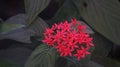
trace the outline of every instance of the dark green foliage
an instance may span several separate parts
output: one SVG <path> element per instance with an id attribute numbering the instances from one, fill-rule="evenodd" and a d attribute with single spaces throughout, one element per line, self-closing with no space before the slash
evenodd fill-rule
<path id="1" fill-rule="evenodd" d="M 30 24 L 32 23 L 35 18 L 36 18 L 38 14 L 44 10 L 48 5 L 50 1 L 51 0 L 24 0 L 25 2 L 25 7 L 26 13 L 27 23 Z"/>
<path id="2" fill-rule="evenodd" d="M 0 60 L 0 67 L 21 67 L 18 65 L 14 63 L 16 62 L 12 62 L 4 60 Z"/>
<path id="3" fill-rule="evenodd" d="M 120 67 L 120 62 L 110 58 L 97 55 L 93 55 L 95 56 L 91 59 L 98 63 L 104 66 L 105 67 Z"/>
<path id="4" fill-rule="evenodd" d="M 79 10 L 80 8 L 80 15 L 86 20 L 89 25 L 102 35 L 113 42 L 114 43 L 120 45 L 120 31 L 119 29 L 120 25 L 119 21 L 120 23 L 120 3 L 116 0 L 74 0 L 74 2 L 78 8 Z M 85 5 L 86 3 L 86 7 Z"/>
<path id="5" fill-rule="evenodd" d="M 77 20 L 81 19 L 87 21 L 86 23 L 90 25 L 94 30 L 98 32 L 99 33 L 92 33 L 92 35 L 94 39 L 95 48 L 89 49 L 91 50 L 89 51 L 94 53 L 90 56 L 91 55 L 87 55 L 85 59 L 81 59 L 80 61 L 77 61 L 77 59 L 73 57 L 63 57 L 58 59 L 58 54 L 57 54 L 55 49 L 47 46 L 40 41 L 38 41 L 43 39 L 43 33 L 48 26 L 48 25 L 44 22 L 48 20 L 44 20 L 38 16 L 49 4 L 51 0 L 24 0 L 25 4 L 25 14 L 19 14 L 10 18 L 3 23 L 3 21 L 1 22 L 0 27 L 0 39 L 12 39 L 20 42 L 29 43 L 33 42 L 31 43 L 35 46 L 31 46 L 34 48 L 37 47 L 33 52 L 29 58 L 25 65 L 25 67 L 61 67 L 59 66 L 66 67 L 100 67 L 99 63 L 100 64 L 102 65 L 100 66 L 111 67 L 120 67 L 120 63 L 115 60 L 111 59 L 107 57 L 112 47 L 113 42 L 114 43 L 120 45 L 120 29 L 119 31 L 120 23 L 120 4 L 118 0 L 63 0 L 65 1 L 57 0 L 55 1 L 58 3 L 58 7 L 60 7 L 57 11 L 54 17 L 50 17 L 53 19 L 50 19 L 48 23 L 51 24 L 55 23 L 53 22 L 58 22 L 68 20 L 75 18 L 77 18 Z M 1 67 L 11 67 L 12 64 L 8 62 L 4 61 L 0 62 Z M 97 62 L 99 64 L 96 64 L 93 62 Z M 93 65 L 89 63 L 93 63 Z M 31 42 L 30 40 L 31 37 Z M 92 61 L 91 60 L 92 57 Z"/>
<path id="6" fill-rule="evenodd" d="M 55 15 L 52 19 L 52 22 L 55 22 L 53 21 L 58 22 L 72 19 L 73 18 L 79 18 L 80 17 L 79 12 L 72 0 L 65 0 L 64 4 L 62 5 Z"/>
<path id="7" fill-rule="evenodd" d="M 104 56 L 108 56 L 108 55 L 110 52 L 113 44 L 112 43 L 112 42 L 105 38 L 101 35 L 96 32 L 96 33 L 91 36 L 94 38 L 93 42 L 95 45 L 95 49 L 92 54 L 93 54 L 93 58 L 94 56 L 95 55 Z"/>
<path id="8" fill-rule="evenodd" d="M 29 58 L 26 64 L 25 63 L 25 67 L 55 67 L 55 63 L 57 55 L 56 54 L 56 50 L 55 52 L 54 48 L 51 48 L 44 44 L 42 45 L 37 47 L 33 52 Z"/>

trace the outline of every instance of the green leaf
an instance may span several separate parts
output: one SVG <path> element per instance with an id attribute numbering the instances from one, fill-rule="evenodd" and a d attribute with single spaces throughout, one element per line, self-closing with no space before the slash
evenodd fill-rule
<path id="1" fill-rule="evenodd" d="M 41 12 L 47 7 L 51 0 L 24 0 L 25 2 L 25 8 L 26 12 L 27 16 L 26 14 L 28 24 L 31 24 L 38 14 Z"/>
<path id="2" fill-rule="evenodd" d="M 9 18 L 5 21 L 5 23 L 9 23 L 20 24 L 26 25 L 26 18 L 24 13 L 20 13 L 20 14 L 15 15 Z"/>
<path id="3" fill-rule="evenodd" d="M 80 13 L 81 15 L 88 23 L 90 25 L 98 32 L 110 40 L 116 44 L 119 44 L 120 46 L 120 32 L 119 28 L 120 24 L 119 21 L 120 23 L 120 4 L 119 0 L 73 0 L 76 5 L 78 8 L 79 10 L 80 8 Z"/>
<path id="4" fill-rule="evenodd" d="M 3 34 L 11 32 L 11 31 L 19 29 L 25 26 L 26 25 L 20 24 L 10 23 L 6 23 L 2 22 L 4 23 L 0 23 L 0 34 Z"/>
<path id="5" fill-rule="evenodd" d="M 0 67 L 20 67 L 18 65 L 9 61 L 4 60 L 0 60 Z"/>
<path id="6" fill-rule="evenodd" d="M 43 36 L 43 34 L 48 26 L 44 20 L 39 17 L 35 18 L 35 19 L 32 24 L 30 24 L 28 28 L 33 30 L 36 36 Z"/>
<path id="7" fill-rule="evenodd" d="M 68 58 L 70 57 L 65 57 L 68 61 L 68 65 L 67 63 L 68 67 L 88 67 L 88 64 L 90 60 L 90 55 L 86 55 L 86 57 L 81 59 L 79 62 L 78 59 L 76 57 L 72 57 Z"/>
<path id="8" fill-rule="evenodd" d="M 34 19 L 36 20 L 32 21 L 35 23 L 30 24 L 28 27 L 22 28 L 17 29 L 9 32 L 9 33 L 0 34 L 0 39 L 11 39 L 22 42 L 27 43 L 32 43 L 30 41 L 30 37 L 33 36 L 43 36 L 43 34 L 45 30 L 48 26 L 45 22 L 45 21 L 38 17 Z M 8 24 L 8 26 L 11 26 L 11 24 L 15 24 L 15 23 L 19 25 L 25 25 L 26 21 L 25 23 L 25 14 L 20 14 L 16 15 L 12 17 L 5 21 L 5 24 Z M 15 26 L 18 27 L 20 26 Z M 1 25 L 0 27 L 2 27 Z M 9 27 L 8 29 L 10 29 Z"/>
<path id="9" fill-rule="evenodd" d="M 18 14 L 16 15 L 11 17 L 5 21 L 1 23 L 0 24 L 0 34 L 3 33 L 1 34 L 5 34 L 15 30 L 18 29 L 25 27 L 25 18 L 24 14 Z"/>
<path id="10" fill-rule="evenodd" d="M 63 4 L 57 12 L 56 14 L 52 19 L 56 21 L 54 22 L 58 22 L 72 19 L 73 18 L 78 18 L 79 16 L 79 11 L 78 10 L 72 1 L 73 0 L 65 0 L 64 4 Z"/>
<path id="11" fill-rule="evenodd" d="M 31 43 L 30 38 L 30 37 L 34 35 L 34 33 L 30 30 L 26 29 L 22 28 L 24 29 L 19 29 L 5 34 L 0 34 L 0 39 L 10 39 L 14 40 L 25 43 Z"/>
<path id="12" fill-rule="evenodd" d="M 42 40 L 42 36 L 33 36 L 29 39 L 31 40 L 33 44 L 38 45 L 40 45 L 42 42 L 39 41 Z"/>
<path id="13" fill-rule="evenodd" d="M 27 29 L 24 27 L 23 26 L 25 26 L 26 22 L 25 21 L 25 14 L 18 14 L 16 15 L 11 17 L 5 21 L 2 25 L 3 26 L 0 26 L 1 27 L 0 30 L 5 31 L 5 33 L 4 34 L 0 34 L 0 39 L 10 39 L 15 40 L 20 42 L 29 43 L 30 43 L 30 36 L 33 36 L 34 34 L 32 30 L 31 29 Z M 11 31 L 7 30 L 8 29 L 13 30 Z M 15 27 L 17 28 L 13 28 L 13 26 Z M 7 25 L 7 27 L 4 26 Z M 2 29 L 7 29 L 5 30 Z M 20 24 L 21 26 L 19 26 Z"/>
<path id="14" fill-rule="evenodd" d="M 54 67 L 55 66 L 56 54 L 55 50 L 53 48 L 49 47 L 44 44 L 40 46 L 37 46 L 39 47 L 35 49 L 35 50 L 31 55 L 25 65 L 25 67 Z"/>
<path id="15" fill-rule="evenodd" d="M 117 61 L 113 59 L 107 57 L 99 56 L 95 55 L 97 56 L 93 56 L 95 57 L 91 59 L 102 65 L 105 67 L 120 67 L 120 62 Z"/>
<path id="16" fill-rule="evenodd" d="M 38 46 L 42 44 L 43 42 L 42 43 L 43 37 L 41 36 L 34 36 L 30 37 L 30 39 L 32 43 L 31 47 L 33 48 L 31 49 L 34 49 Z"/>

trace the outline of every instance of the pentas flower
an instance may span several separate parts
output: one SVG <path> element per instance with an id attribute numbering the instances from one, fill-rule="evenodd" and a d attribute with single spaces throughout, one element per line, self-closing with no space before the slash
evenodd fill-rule
<path id="1" fill-rule="evenodd" d="M 78 48 L 76 55 L 75 53 L 74 56 L 78 57 L 78 59 L 79 61 L 81 57 L 84 58 L 85 58 L 85 54 L 89 54 L 91 53 L 87 51 L 87 49 L 82 46 L 81 47 L 80 51 Z"/>
<path id="2" fill-rule="evenodd" d="M 66 21 L 64 22 L 60 22 L 59 24 L 55 24 L 51 27 L 53 28 L 46 28 L 46 30 L 44 34 L 45 39 L 42 41 L 45 43 L 49 46 L 54 47 L 57 51 L 58 52 L 60 53 L 60 56 L 65 56 L 63 57 L 69 56 L 73 56 L 78 58 L 79 61 L 81 58 L 85 58 L 86 54 L 90 54 L 91 53 L 87 51 L 93 46 L 95 45 L 92 43 L 93 38 L 91 37 L 90 36 L 86 31 L 86 27 L 87 26 L 83 25 L 75 19 L 72 19 L 71 22 Z"/>

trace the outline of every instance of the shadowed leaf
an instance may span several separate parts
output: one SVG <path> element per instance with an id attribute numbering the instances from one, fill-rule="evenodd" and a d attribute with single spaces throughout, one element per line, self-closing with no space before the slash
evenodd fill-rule
<path id="1" fill-rule="evenodd" d="M 36 51 L 33 51 L 33 52 L 29 58 L 26 64 L 25 63 L 25 67 L 54 67 L 55 63 L 56 55 L 56 53 L 54 49 L 49 47 L 44 44 L 40 46 L 37 46 L 39 47 L 34 50 Z"/>
<path id="2" fill-rule="evenodd" d="M 2 27 L 2 28 L 0 28 L 0 29 L 10 29 L 10 30 L 2 30 L 2 31 L 5 31 L 5 33 L 4 34 L 0 34 L 0 39 L 12 39 L 12 40 L 15 40 L 20 42 L 24 42 L 24 43 L 30 43 L 30 36 L 33 36 L 34 34 L 32 30 L 28 29 L 25 28 L 25 24 L 27 23 L 25 22 L 25 14 L 17 14 L 17 15 L 13 16 L 5 21 L 4 24 L 7 25 L 8 27 L 2 27 L 1 25 L 0 27 Z M 17 28 L 13 28 L 13 26 Z M 6 33 L 6 31 L 9 31 Z M 21 25 L 20 27 L 19 25 Z M 4 25 L 3 25 L 4 26 Z M 24 27 L 23 26 L 24 26 Z M 10 31 L 11 30 L 11 31 Z"/>
<path id="3" fill-rule="evenodd" d="M 96 33 L 92 35 L 93 39 L 93 42 L 95 46 L 95 49 L 92 54 L 93 54 L 93 58 L 95 54 L 96 56 L 96 54 L 100 56 L 104 56 L 105 57 L 106 55 L 107 57 L 112 48 L 112 42 L 107 39 L 101 35 L 97 33 Z"/>
<path id="4" fill-rule="evenodd" d="M 11 39 L 22 42 L 26 43 L 30 43 L 30 37 L 33 36 L 42 36 L 45 30 L 48 26 L 45 22 L 45 21 L 38 17 L 34 19 L 36 20 L 32 21 L 35 23 L 33 23 L 27 27 L 25 27 L 26 22 L 25 21 L 26 17 L 25 19 L 25 14 L 19 14 L 17 15 L 12 17 L 5 21 L 4 26 L 5 24 L 9 27 L 5 27 L 2 25 L 1 27 L 0 25 L 1 29 L 0 27 L 0 33 L 2 31 L 6 31 L 4 32 L 8 31 L 10 32 L 5 33 L 0 35 L 0 39 Z M 9 28 L 13 26 L 17 27 L 15 29 L 13 28 Z M 10 31 L 6 29 L 14 30 L 12 31 Z M 17 25 L 12 25 L 15 24 Z M 20 25 L 22 26 L 19 26 Z"/>
<path id="5" fill-rule="evenodd" d="M 120 67 L 120 62 L 117 61 L 113 59 L 107 58 L 109 57 L 97 56 L 98 55 L 94 56 L 95 57 L 91 59 L 98 63 L 104 66 L 105 67 Z"/>
<path id="6" fill-rule="evenodd" d="M 79 17 L 78 13 L 79 15 L 79 11 L 78 10 L 72 1 L 73 0 L 65 0 L 64 4 L 63 4 L 57 12 L 56 14 L 52 19 L 56 21 L 54 22 L 58 22 L 72 19 L 73 18 L 78 18 Z"/>
<path id="7" fill-rule="evenodd" d="M 20 67 L 18 65 L 9 61 L 4 60 L 0 60 L 0 67 Z"/>
<path id="8" fill-rule="evenodd" d="M 34 31 L 35 35 L 38 36 L 43 36 L 44 31 L 45 31 L 48 26 L 46 22 L 42 19 L 39 17 L 35 18 L 35 19 L 32 24 L 30 24 L 28 28 Z"/>
<path id="9" fill-rule="evenodd" d="M 41 12 L 47 7 L 51 0 L 24 0 L 25 2 L 25 7 L 26 13 L 27 23 L 30 24 L 31 24 L 38 14 Z"/>
<path id="10" fill-rule="evenodd" d="M 25 25 L 21 24 L 9 23 L 0 23 L 0 34 L 3 34 L 8 33 L 15 30 L 19 29 L 23 27 L 25 27 Z"/>
<path id="11" fill-rule="evenodd" d="M 113 42 L 117 44 L 120 44 L 120 32 L 119 28 L 120 24 L 119 21 L 120 23 L 120 4 L 118 0 L 73 0 L 76 5 L 78 8 L 80 12 L 80 14 L 88 23 L 92 27 L 98 32 Z"/>

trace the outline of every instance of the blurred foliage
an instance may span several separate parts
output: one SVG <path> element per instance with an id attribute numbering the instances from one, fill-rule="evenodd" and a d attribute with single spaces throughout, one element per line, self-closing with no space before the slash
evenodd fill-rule
<path id="1" fill-rule="evenodd" d="M 41 12 L 47 7 L 51 0 L 24 0 L 25 2 L 25 8 L 27 21 L 28 25 L 29 23 L 30 25 L 37 16 L 37 15 Z"/>
<path id="2" fill-rule="evenodd" d="M 60 8 L 52 19 L 52 22 L 58 22 L 72 19 L 73 18 L 79 18 L 80 16 L 79 12 L 75 5 L 72 1 L 73 0 L 65 0 L 65 1 L 61 7 Z"/>
<path id="3" fill-rule="evenodd" d="M 98 56 L 100 55 L 93 55 L 95 56 L 91 59 L 98 63 L 104 66 L 105 67 L 120 67 L 120 62 L 115 60 L 116 59 L 112 59 L 108 57 Z"/>
<path id="4" fill-rule="evenodd" d="M 13 62 L 8 61 L 4 60 L 0 60 L 0 67 L 21 67 Z"/>
<path id="5" fill-rule="evenodd" d="M 14 30 L 24 27 L 25 26 L 21 24 L 17 24 L 7 23 L 1 23 L 0 26 L 0 33 L 2 34 L 7 33 Z"/>
<path id="6" fill-rule="evenodd" d="M 25 67 L 54 67 L 55 65 L 55 60 L 57 56 L 55 55 L 57 55 L 55 50 L 54 49 L 47 46 L 48 45 L 42 44 L 44 45 L 39 46 L 34 50 L 36 51 L 33 51 L 32 55 L 31 55 L 25 65 Z"/>
<path id="7" fill-rule="evenodd" d="M 19 14 L 14 16 L 13 16 L 5 21 L 6 22 L 2 22 L 0 25 L 0 39 L 10 39 L 25 43 L 31 43 L 30 38 L 31 36 L 35 36 L 39 35 L 42 36 L 44 31 L 47 26 L 48 28 L 48 26 L 45 22 L 45 21 L 38 17 L 33 21 L 35 23 L 30 24 L 32 25 L 26 26 L 26 21 L 25 14 Z"/>
<path id="8" fill-rule="evenodd" d="M 92 34 L 93 39 L 94 38 L 93 42 L 95 46 L 95 49 L 92 54 L 93 54 L 93 58 L 94 56 L 95 55 L 104 56 L 108 56 L 108 55 L 110 52 L 112 48 L 113 43 L 112 42 L 108 40 L 104 37 L 98 33 L 96 31 L 95 34 Z"/>
<path id="9" fill-rule="evenodd" d="M 102 35 L 106 37 L 106 38 L 110 40 L 114 43 L 120 45 L 120 32 L 119 28 L 120 24 L 119 21 L 120 23 L 120 7 L 119 9 L 120 5 L 119 0 L 89 0 L 91 1 L 87 0 L 74 0 L 75 5 L 79 8 L 78 9 L 80 8 L 80 14 L 84 19 L 85 20 L 86 20 L 89 25 Z M 82 6 L 80 5 L 83 4 Z"/>
<path id="10" fill-rule="evenodd" d="M 24 27 L 26 27 L 25 23 L 26 24 L 25 18 L 25 14 L 18 14 L 16 15 L 11 17 L 6 20 L 7 21 L 5 21 L 1 23 L 6 24 L 1 26 L 2 28 L 0 30 L 4 30 L 4 31 L 0 32 L 0 39 L 10 39 L 25 43 L 30 43 L 30 36 L 34 35 L 34 34 L 31 29 L 27 29 Z M 9 26 L 13 25 L 12 26 L 12 27 Z M 7 32 L 4 32 L 5 30 Z M 9 30 L 6 30 L 7 29 Z"/>
<path id="11" fill-rule="evenodd" d="M 34 23 L 32 23 L 28 26 L 28 30 L 29 29 L 33 30 L 34 36 L 43 36 L 43 34 L 45 30 L 48 26 L 44 20 L 37 16 L 33 22 Z"/>
<path id="12" fill-rule="evenodd" d="M 25 67 L 55 67 L 56 60 L 58 60 L 57 54 L 53 48 L 49 48 L 44 44 L 40 46 L 39 45 L 43 42 L 39 41 L 43 38 L 43 33 L 47 27 L 51 27 L 44 21 L 48 21 L 48 23 L 52 23 L 57 22 L 68 20 L 75 18 L 76 18 L 81 21 L 81 19 L 84 20 L 83 22 L 92 28 L 88 30 L 90 32 L 88 33 L 93 32 L 93 33 L 91 33 L 94 39 L 95 49 L 92 55 L 87 57 L 86 59 L 83 59 L 84 61 L 77 62 L 76 58 L 67 58 L 66 60 L 65 67 L 74 67 L 74 66 L 78 67 L 82 66 L 83 67 L 87 67 L 91 61 L 90 57 L 91 59 L 92 57 L 93 65 L 90 65 L 96 67 L 94 64 L 96 64 L 93 62 L 97 62 L 99 66 L 96 66 L 98 67 L 103 66 L 102 65 L 106 67 L 120 67 L 120 62 L 118 62 L 107 57 L 112 47 L 112 43 L 114 43 L 120 45 L 120 33 L 119 29 L 120 23 L 120 8 L 119 0 L 58 0 L 56 1 L 60 7 L 54 15 L 55 16 L 50 18 L 53 18 L 49 20 L 45 20 L 38 16 L 42 11 L 49 6 L 49 3 L 53 0 L 24 0 L 25 4 L 25 12 L 24 14 L 20 14 L 13 16 L 5 21 L 0 21 L 0 39 L 12 39 L 20 42 L 27 43 L 31 43 L 36 45 L 32 47 L 37 47 L 33 52 L 29 58 L 25 65 Z M 94 31 L 92 29 L 93 29 L 97 32 L 94 33 Z M 90 50 L 91 51 L 93 51 L 94 48 Z M 60 62 L 64 62 L 64 59 L 63 61 Z M 5 62 L 1 63 L 4 64 L 4 63 Z M 31 37 L 31 42 L 30 40 Z M 99 57 L 96 56 L 98 55 Z"/>

